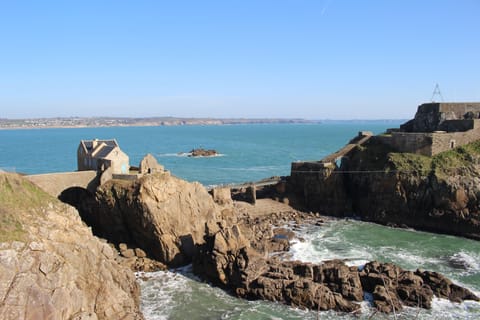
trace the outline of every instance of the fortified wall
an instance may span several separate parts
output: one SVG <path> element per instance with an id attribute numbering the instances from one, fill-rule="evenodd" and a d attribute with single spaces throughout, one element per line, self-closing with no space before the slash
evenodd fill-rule
<path id="1" fill-rule="evenodd" d="M 397 128 L 388 130 L 386 134 L 373 136 L 370 132 L 359 132 L 358 136 L 350 141 L 345 147 L 319 161 L 307 161 L 295 162 L 291 164 L 291 173 L 289 179 L 289 187 L 302 198 L 307 206 L 334 215 L 342 215 L 354 210 L 346 193 L 345 185 L 348 181 L 351 172 L 345 169 L 351 156 L 351 152 L 371 139 L 387 145 L 393 150 L 399 152 L 412 153 L 430 156 L 473 142 L 480 139 L 480 103 L 429 103 L 420 105 L 414 118 Z M 362 189 L 356 191 L 361 193 Z"/>
<path id="2" fill-rule="evenodd" d="M 405 152 L 431 156 L 480 139 L 480 103 L 428 103 L 419 105 L 415 118 L 401 125 L 399 129 L 389 129 L 385 135 L 375 137 L 399 152 Z"/>

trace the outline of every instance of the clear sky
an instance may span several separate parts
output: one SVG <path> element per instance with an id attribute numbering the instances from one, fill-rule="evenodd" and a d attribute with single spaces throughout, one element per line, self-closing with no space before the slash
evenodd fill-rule
<path id="1" fill-rule="evenodd" d="M 72 116 L 126 116 L 235 117 L 296 117 L 312 119 L 354 119 L 411 118 L 419 104 L 430 101 L 436 83 L 438 83 L 445 101 L 480 101 L 480 0 L 383 0 L 373 1 L 307 0 L 140 1 L 86 1 L 16 1 L 0 0 L 0 118 Z"/>

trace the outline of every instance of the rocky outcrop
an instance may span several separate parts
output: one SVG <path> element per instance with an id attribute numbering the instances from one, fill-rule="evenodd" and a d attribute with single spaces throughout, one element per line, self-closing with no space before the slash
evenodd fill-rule
<path id="1" fill-rule="evenodd" d="M 151 154 L 147 154 L 140 162 L 139 166 L 139 170 L 138 170 L 140 174 L 150 174 L 158 172 L 162 172 L 164 171 L 164 167 L 157 162 L 156 158 L 152 155 Z"/>
<path id="2" fill-rule="evenodd" d="M 447 299 L 453 302 L 460 302 L 464 300 L 472 300 L 479 301 L 479 298 L 470 291 L 453 283 L 448 279 L 439 273 L 421 270 L 411 271 L 404 270 L 397 266 L 389 263 L 380 263 L 375 261 L 367 263 L 359 273 L 360 280 L 364 291 L 372 294 L 374 306 L 380 311 L 388 313 L 402 309 L 402 305 L 413 307 L 420 307 L 430 309 L 433 296 L 441 298 Z"/>
<path id="3" fill-rule="evenodd" d="M 404 305 L 412 305 L 416 298 L 421 297 L 421 307 L 428 307 L 434 294 L 452 299 L 477 299 L 467 290 L 456 286 L 442 277 L 420 271 L 414 274 L 392 265 L 372 263 L 360 271 L 355 267 L 350 267 L 337 260 L 316 264 L 288 260 L 287 251 L 294 233 L 284 225 L 306 223 L 322 223 L 320 216 L 294 210 L 286 204 L 259 198 L 255 204 L 232 202 L 227 189 L 212 190 L 212 197 L 204 187 L 196 183 L 189 183 L 174 177 L 166 172 L 145 176 L 136 181 L 113 180 L 98 188 L 96 196 L 96 209 L 91 212 L 96 231 L 114 242 L 124 242 L 130 245 L 119 244 L 119 250 L 126 259 L 138 259 L 144 253 L 170 266 L 177 266 L 193 262 L 194 272 L 203 279 L 229 290 L 238 296 L 248 299 L 263 299 L 313 309 L 354 312 L 360 308 L 358 303 L 364 299 L 364 291 L 371 292 L 375 306 L 383 312 L 398 310 Z M 437 287 L 425 287 L 436 282 Z"/>
<path id="4" fill-rule="evenodd" d="M 317 310 L 335 310 L 345 312 L 354 312 L 360 309 L 359 302 L 363 301 L 365 292 L 371 294 L 373 304 L 379 311 L 387 313 L 400 310 L 405 306 L 430 308 L 433 295 L 457 302 L 467 299 L 479 301 L 478 297 L 467 289 L 459 287 L 438 273 L 419 270 L 415 272 L 404 270 L 392 264 L 375 262 L 368 263 L 360 270 L 356 267 L 349 267 L 339 260 L 327 261 L 321 264 L 304 263 L 297 261 L 283 261 L 274 257 L 268 257 L 253 248 L 242 233 L 238 225 L 229 226 L 211 224 L 207 225 L 206 243 L 194 261 L 194 271 L 211 282 L 229 289 L 238 296 L 249 299 L 261 299 L 282 302 L 289 305 Z"/>
<path id="5" fill-rule="evenodd" d="M 144 176 L 136 181 L 127 181 L 113 180 L 104 184 L 97 190 L 95 203 L 91 203 L 87 212 L 83 214 L 96 233 L 114 243 L 126 243 L 142 249 L 150 256 L 170 266 L 177 266 L 189 263 L 204 241 L 205 225 L 206 221 L 214 221 L 232 213 L 228 209 L 217 205 L 204 187 L 198 183 L 190 183 L 172 176 L 167 171 Z"/>
<path id="6" fill-rule="evenodd" d="M 384 162 L 382 169 L 375 173 L 352 175 L 347 176 L 347 187 L 353 203 L 353 211 L 365 219 L 390 225 L 405 226 L 431 231 L 464 236 L 480 240 L 480 168 L 474 159 L 478 154 L 473 150 L 469 150 L 470 146 L 438 155 L 432 158 L 409 154 L 387 154 L 383 156 Z M 381 150 L 381 146 L 372 145 L 363 150 L 358 150 L 350 159 L 348 169 L 353 171 L 365 170 L 364 157 L 370 157 L 376 148 Z"/>
<path id="7" fill-rule="evenodd" d="M 463 236 L 480 240 L 480 168 L 478 160 L 480 156 L 480 143 L 475 143 L 431 157 L 402 153 L 395 153 L 377 139 L 372 139 L 362 147 L 355 148 L 342 163 L 341 167 L 328 172 L 323 176 L 319 174 L 305 173 L 303 177 L 298 175 L 291 180 L 290 189 L 304 200 L 304 204 L 308 209 L 335 216 L 356 215 L 366 220 L 394 226 L 406 226 L 429 231 Z"/>
<path id="8" fill-rule="evenodd" d="M 106 243 L 93 236 L 89 228 L 84 225 L 75 209 L 56 200 L 19 176 L 11 174 L 0 173 L 0 213 L 2 217 L 0 221 L 1 236 L 0 249 L 0 319 L 143 319 L 139 309 L 139 288 L 135 281 L 135 276 L 130 270 L 118 264 L 116 260 L 116 252 Z"/>

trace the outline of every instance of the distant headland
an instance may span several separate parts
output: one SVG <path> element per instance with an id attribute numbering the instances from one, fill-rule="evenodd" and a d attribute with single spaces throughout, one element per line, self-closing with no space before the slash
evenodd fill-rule
<path id="1" fill-rule="evenodd" d="M 43 128 L 70 128 L 93 127 L 110 127 L 133 126 L 166 126 L 189 125 L 220 125 L 243 124 L 286 124 L 290 123 L 295 124 L 311 124 L 320 123 L 321 121 L 317 120 L 297 119 L 287 119 L 279 118 L 275 119 L 261 118 L 227 118 L 223 119 L 217 118 L 189 118 L 167 117 L 145 117 L 141 118 L 121 117 L 57 117 L 53 118 L 40 118 L 18 119 L 4 119 L 0 118 L 0 129 L 20 129 Z"/>

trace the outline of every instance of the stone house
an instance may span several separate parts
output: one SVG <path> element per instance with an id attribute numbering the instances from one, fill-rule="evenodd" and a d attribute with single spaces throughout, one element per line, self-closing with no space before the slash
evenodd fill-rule
<path id="1" fill-rule="evenodd" d="M 78 171 L 89 170 L 94 170 L 102 172 L 109 168 L 111 168 L 112 173 L 117 174 L 129 174 L 129 156 L 121 150 L 116 140 L 115 139 L 107 140 L 101 140 L 95 139 L 93 140 L 81 140 L 77 150 Z"/>

